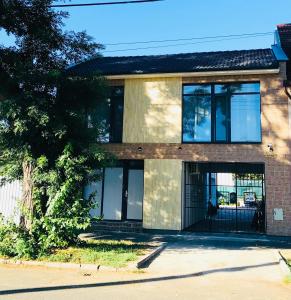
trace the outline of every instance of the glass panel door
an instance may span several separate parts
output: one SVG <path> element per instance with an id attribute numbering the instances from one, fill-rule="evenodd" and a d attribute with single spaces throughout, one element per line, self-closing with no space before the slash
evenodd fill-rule
<path id="1" fill-rule="evenodd" d="M 122 215 L 122 211 L 123 177 L 123 168 L 106 168 L 104 176 L 104 184 L 103 207 L 103 218 L 106 220 L 121 220 Z"/>
<path id="2" fill-rule="evenodd" d="M 128 172 L 128 182 L 127 209 L 127 219 L 134 220 L 142 220 L 142 206 L 143 202 L 144 180 L 144 174 L 143 170 L 133 169 L 129 169 Z"/>
<path id="3" fill-rule="evenodd" d="M 98 181 L 92 182 L 85 186 L 84 191 L 84 195 L 85 199 L 89 199 L 89 198 L 92 194 L 94 195 L 94 199 L 93 199 L 95 206 L 95 207 L 90 210 L 90 215 L 93 217 L 100 217 L 101 215 L 102 194 L 102 179 L 101 179 Z M 97 170 L 96 173 L 102 175 L 101 173 L 103 173 L 103 170 Z"/>

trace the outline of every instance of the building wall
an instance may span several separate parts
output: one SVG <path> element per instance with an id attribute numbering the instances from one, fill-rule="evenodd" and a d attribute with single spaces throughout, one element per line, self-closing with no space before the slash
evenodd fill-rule
<path id="1" fill-rule="evenodd" d="M 173 79 L 176 88 L 167 93 L 169 97 L 174 99 L 175 110 L 171 113 L 171 118 L 180 118 L 173 134 L 168 133 L 160 135 L 157 124 L 166 124 L 165 119 L 169 118 L 168 97 L 162 97 L 154 101 L 155 97 L 144 97 L 145 93 L 141 91 L 141 87 L 154 87 L 154 91 L 163 89 L 155 85 L 156 79 L 125 80 L 126 102 L 124 121 L 125 125 L 124 144 L 106 145 L 105 147 L 122 159 L 149 159 L 153 165 L 155 159 L 161 164 L 160 160 L 167 159 L 175 160 L 176 166 L 181 168 L 182 161 L 242 162 L 265 163 L 267 226 L 267 234 L 291 235 L 291 169 L 290 140 L 288 110 L 288 100 L 283 87 L 283 74 L 274 75 L 246 76 L 200 77 Z M 261 110 L 262 132 L 262 144 L 181 144 L 181 115 L 182 95 L 177 101 L 178 89 L 178 82 L 192 83 L 213 82 L 233 82 L 236 81 L 261 81 Z M 155 101 L 159 101 L 158 118 L 153 118 L 151 122 L 146 123 L 146 119 L 142 119 L 142 114 L 156 110 Z M 136 111 L 138 106 L 145 107 L 138 113 L 140 122 L 131 114 L 136 114 L 132 110 L 128 111 L 128 105 L 135 101 Z M 273 216 L 274 208 L 283 208 L 284 221 L 275 221 Z M 154 184 L 151 199 L 157 202 L 159 186 Z M 149 210 L 145 215 L 145 226 L 149 227 L 149 211 L 156 215 L 157 211 Z M 161 78 L 157 81 L 164 86 L 166 81 L 170 86 L 170 80 Z M 169 169 L 168 178 L 175 178 L 174 171 Z M 173 194 L 172 199 L 167 203 L 175 203 L 177 194 Z M 145 125 L 151 134 L 145 138 Z M 272 144 L 274 151 L 269 151 L 268 144 Z M 165 224 L 170 224 L 167 220 L 164 224 L 165 229 L 169 229 Z M 148 183 L 145 178 L 145 190 Z M 130 129 L 134 131 L 134 135 L 130 133 Z M 147 89 L 147 95 L 152 93 Z M 153 166 L 148 163 L 147 168 Z M 156 226 L 153 221 L 151 227 Z M 169 94 L 174 93 L 172 98 Z M 139 131 L 142 135 L 138 136 Z M 178 101 L 180 106 L 178 109 Z M 146 195 L 150 192 L 146 191 Z"/>
<path id="2" fill-rule="evenodd" d="M 182 161 L 175 159 L 146 159 L 144 163 L 144 191 L 143 214 L 143 227 L 147 229 L 158 229 L 177 230 L 181 230 L 181 206 L 182 184 Z"/>

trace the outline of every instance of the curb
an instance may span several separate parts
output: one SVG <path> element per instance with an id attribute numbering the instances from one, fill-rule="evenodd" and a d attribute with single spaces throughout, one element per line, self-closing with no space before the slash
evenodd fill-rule
<path id="1" fill-rule="evenodd" d="M 285 276 L 290 276 L 291 274 L 291 270 L 288 265 L 285 259 L 282 255 L 280 251 L 281 250 L 274 250 L 274 253 L 279 263 L 280 267 L 280 268 L 282 272 Z"/>
<path id="2" fill-rule="evenodd" d="M 11 265 L 37 266 L 48 267 L 48 268 L 69 269 L 89 271 L 108 271 L 112 272 L 125 271 L 133 271 L 144 267 L 145 264 L 152 260 L 167 246 L 166 241 L 149 253 L 143 256 L 136 262 L 130 264 L 126 267 L 115 268 L 115 267 L 106 266 L 91 264 L 64 263 L 60 262 L 33 261 L 6 259 L 0 259 L 0 264 Z"/>
<path id="3" fill-rule="evenodd" d="M 164 242 L 160 245 L 160 246 L 155 249 L 148 254 L 142 257 L 135 265 L 137 269 L 143 268 L 154 259 L 167 247 L 168 243 Z"/>
<path id="4" fill-rule="evenodd" d="M 127 267 L 120 268 L 116 268 L 108 266 L 97 265 L 91 264 L 86 264 L 68 263 L 52 262 L 30 261 L 15 260 L 9 259 L 0 259 L 0 264 L 13 265 L 35 266 L 39 266 L 44 267 L 62 269 L 68 269 L 86 271 L 109 271 L 113 272 L 122 271 L 131 271 L 133 270 Z"/>

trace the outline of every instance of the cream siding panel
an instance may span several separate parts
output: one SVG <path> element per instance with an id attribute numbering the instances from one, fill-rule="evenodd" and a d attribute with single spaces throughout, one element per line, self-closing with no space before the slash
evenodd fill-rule
<path id="1" fill-rule="evenodd" d="M 123 139 L 123 143 L 181 143 L 181 134 L 182 102 L 181 98 L 182 90 L 182 78 L 149 78 L 147 79 L 129 79 L 125 80 L 124 118 Z"/>
<path id="2" fill-rule="evenodd" d="M 160 159 L 146 159 L 144 167 L 144 192 L 143 215 L 143 227 L 147 229 L 181 230 L 181 205 L 182 183 L 182 160 Z"/>

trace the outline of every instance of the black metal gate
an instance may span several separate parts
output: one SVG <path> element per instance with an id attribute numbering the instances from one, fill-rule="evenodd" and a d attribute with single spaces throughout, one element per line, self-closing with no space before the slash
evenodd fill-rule
<path id="1" fill-rule="evenodd" d="M 265 195 L 264 172 L 264 166 L 260 164 L 226 163 L 185 163 L 184 226 L 185 230 L 198 231 L 229 232 L 265 232 Z"/>

